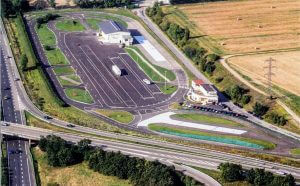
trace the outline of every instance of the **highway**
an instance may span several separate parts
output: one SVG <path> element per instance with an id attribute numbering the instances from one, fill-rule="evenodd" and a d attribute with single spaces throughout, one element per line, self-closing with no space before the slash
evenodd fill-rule
<path id="1" fill-rule="evenodd" d="M 35 185 L 35 180 L 33 171 L 33 167 L 31 167 L 30 160 L 29 148 L 27 140 L 21 140 L 14 138 L 6 138 L 7 146 L 8 158 L 9 180 L 9 185 L 16 186 L 22 185 L 27 186 Z M 10 70 L 7 64 L 11 62 L 10 58 L 7 59 L 7 54 L 6 47 L 4 47 L 7 43 L 3 41 L 3 37 L 1 37 L 1 50 L 0 59 L 1 67 L 0 65 L 1 73 L 1 92 L 3 119 L 4 121 L 17 123 L 19 124 L 23 124 L 22 116 L 19 107 L 19 103 L 17 94 L 15 94 L 15 87 L 12 86 L 14 81 Z M 3 31 L 2 28 L 1 26 L 1 31 Z"/>
<path id="2" fill-rule="evenodd" d="M 285 172 L 290 173 L 297 178 L 300 178 L 300 168 L 297 168 L 289 166 L 256 159 L 214 151 L 192 147 L 161 142 L 149 139 L 145 139 L 144 143 L 139 140 L 139 143 L 126 141 L 119 141 L 114 139 L 100 138 L 102 137 L 97 138 L 89 135 L 80 134 L 75 134 L 59 132 L 33 127 L 25 126 L 23 125 L 11 124 L 2 128 L 3 134 L 22 137 L 30 139 L 37 140 L 42 136 L 51 135 L 56 135 L 61 137 L 68 141 L 77 142 L 84 138 L 88 138 L 92 140 L 92 145 L 101 146 L 106 150 L 120 151 L 134 156 L 149 158 L 150 157 L 160 160 L 166 160 L 174 162 L 181 163 L 188 165 L 203 167 L 211 169 L 217 169 L 218 164 L 224 162 L 229 162 L 241 164 L 245 167 L 250 168 L 264 168 L 269 171 L 276 173 L 278 170 Z"/>

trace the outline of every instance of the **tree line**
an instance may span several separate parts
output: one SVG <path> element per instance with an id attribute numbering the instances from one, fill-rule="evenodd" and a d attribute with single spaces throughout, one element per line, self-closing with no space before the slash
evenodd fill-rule
<path id="1" fill-rule="evenodd" d="M 228 163 L 221 163 L 218 168 L 221 172 L 221 177 L 224 181 L 228 182 L 241 181 L 247 181 L 247 182 L 256 186 L 295 186 L 295 178 L 290 174 L 283 176 L 274 175 L 273 173 L 263 170 L 265 169 L 252 168 L 249 170 L 244 170 L 241 165 L 230 163 L 226 162 Z"/>
<path id="2" fill-rule="evenodd" d="M 94 1 L 88 0 L 74 0 L 74 3 L 80 7 L 81 8 L 107 8 L 118 7 L 122 7 L 127 6 L 125 7 L 131 8 L 133 6 L 132 1 L 133 0 L 92 0 Z"/>
<path id="3" fill-rule="evenodd" d="M 197 42 L 193 40 L 190 36 L 190 31 L 187 27 L 183 28 L 179 25 L 168 21 L 165 14 L 163 12 L 161 7 L 159 3 L 155 3 L 153 7 L 148 7 L 146 10 L 146 14 L 165 32 L 168 36 L 184 53 L 187 57 L 191 59 L 200 70 L 208 74 L 208 75 L 212 75 L 216 67 L 215 62 L 219 59 L 218 55 L 212 53 L 208 53 L 208 51 L 202 47 L 199 46 Z"/>
<path id="4" fill-rule="evenodd" d="M 225 1 L 227 0 L 225 0 L 170 0 L 170 4 L 174 4 L 173 5 L 177 4 L 181 4 L 194 3 L 210 2 Z"/>
<path id="5" fill-rule="evenodd" d="M 29 1 L 27 0 L 1 0 L 2 12 L 1 16 L 7 17 L 16 15 L 17 13 L 26 11 L 30 10 Z"/>
<path id="6" fill-rule="evenodd" d="M 167 166 L 157 161 L 148 161 L 144 159 L 129 156 L 122 154 L 119 152 L 107 152 L 100 148 L 90 146 L 91 141 L 87 139 L 82 140 L 75 144 L 68 142 L 61 138 L 53 135 L 49 135 L 40 139 L 38 147 L 46 153 L 46 158 L 49 165 L 56 167 L 62 167 L 76 164 L 87 160 L 89 168 L 102 174 L 110 176 L 115 176 L 121 179 L 129 179 L 133 185 L 154 186 L 152 185 L 169 186 L 190 186 L 203 185 L 192 178 L 187 176 L 180 172 L 175 170 L 174 166 Z"/>

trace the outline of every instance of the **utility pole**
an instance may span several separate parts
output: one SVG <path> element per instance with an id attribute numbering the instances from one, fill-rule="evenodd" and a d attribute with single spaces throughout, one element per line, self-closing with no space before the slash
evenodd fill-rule
<path id="1" fill-rule="evenodd" d="M 268 89 L 267 91 L 270 97 L 271 100 L 272 98 L 272 76 L 276 75 L 273 72 L 273 68 L 277 68 L 276 67 L 274 63 L 276 63 L 276 60 L 271 57 L 269 59 L 265 60 L 265 66 L 262 68 L 267 69 L 267 71 L 264 75 L 267 79 L 267 89 Z"/>

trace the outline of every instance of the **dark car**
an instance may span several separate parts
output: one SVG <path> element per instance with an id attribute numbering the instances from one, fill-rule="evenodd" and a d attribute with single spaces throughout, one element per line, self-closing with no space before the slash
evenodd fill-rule
<path id="1" fill-rule="evenodd" d="M 72 128 L 75 127 L 75 125 L 69 124 L 67 124 L 67 128 L 68 127 Z"/>
<path id="2" fill-rule="evenodd" d="M 45 118 L 43 119 L 51 119 L 53 118 L 47 115 L 43 117 Z"/>

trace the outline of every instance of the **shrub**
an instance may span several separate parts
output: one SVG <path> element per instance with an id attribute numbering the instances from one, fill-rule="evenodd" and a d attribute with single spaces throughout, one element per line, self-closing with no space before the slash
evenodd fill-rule
<path id="1" fill-rule="evenodd" d="M 261 104 L 257 102 L 256 102 L 253 108 L 253 112 L 256 116 L 261 117 L 266 114 L 266 113 L 269 109 L 269 107 L 265 105 Z"/>
<path id="2" fill-rule="evenodd" d="M 224 78 L 222 77 L 217 77 L 215 80 L 216 83 L 218 83 L 222 82 Z"/>
<path id="3" fill-rule="evenodd" d="M 269 116 L 268 114 L 268 118 L 271 119 L 272 122 L 279 125 L 284 126 L 286 124 L 287 120 L 284 116 L 281 116 L 276 113 L 274 113 L 272 112 Z"/>
<path id="4" fill-rule="evenodd" d="M 206 61 L 209 62 L 213 62 L 217 61 L 220 57 L 216 54 L 212 53 L 214 54 L 208 54 L 206 57 Z"/>

